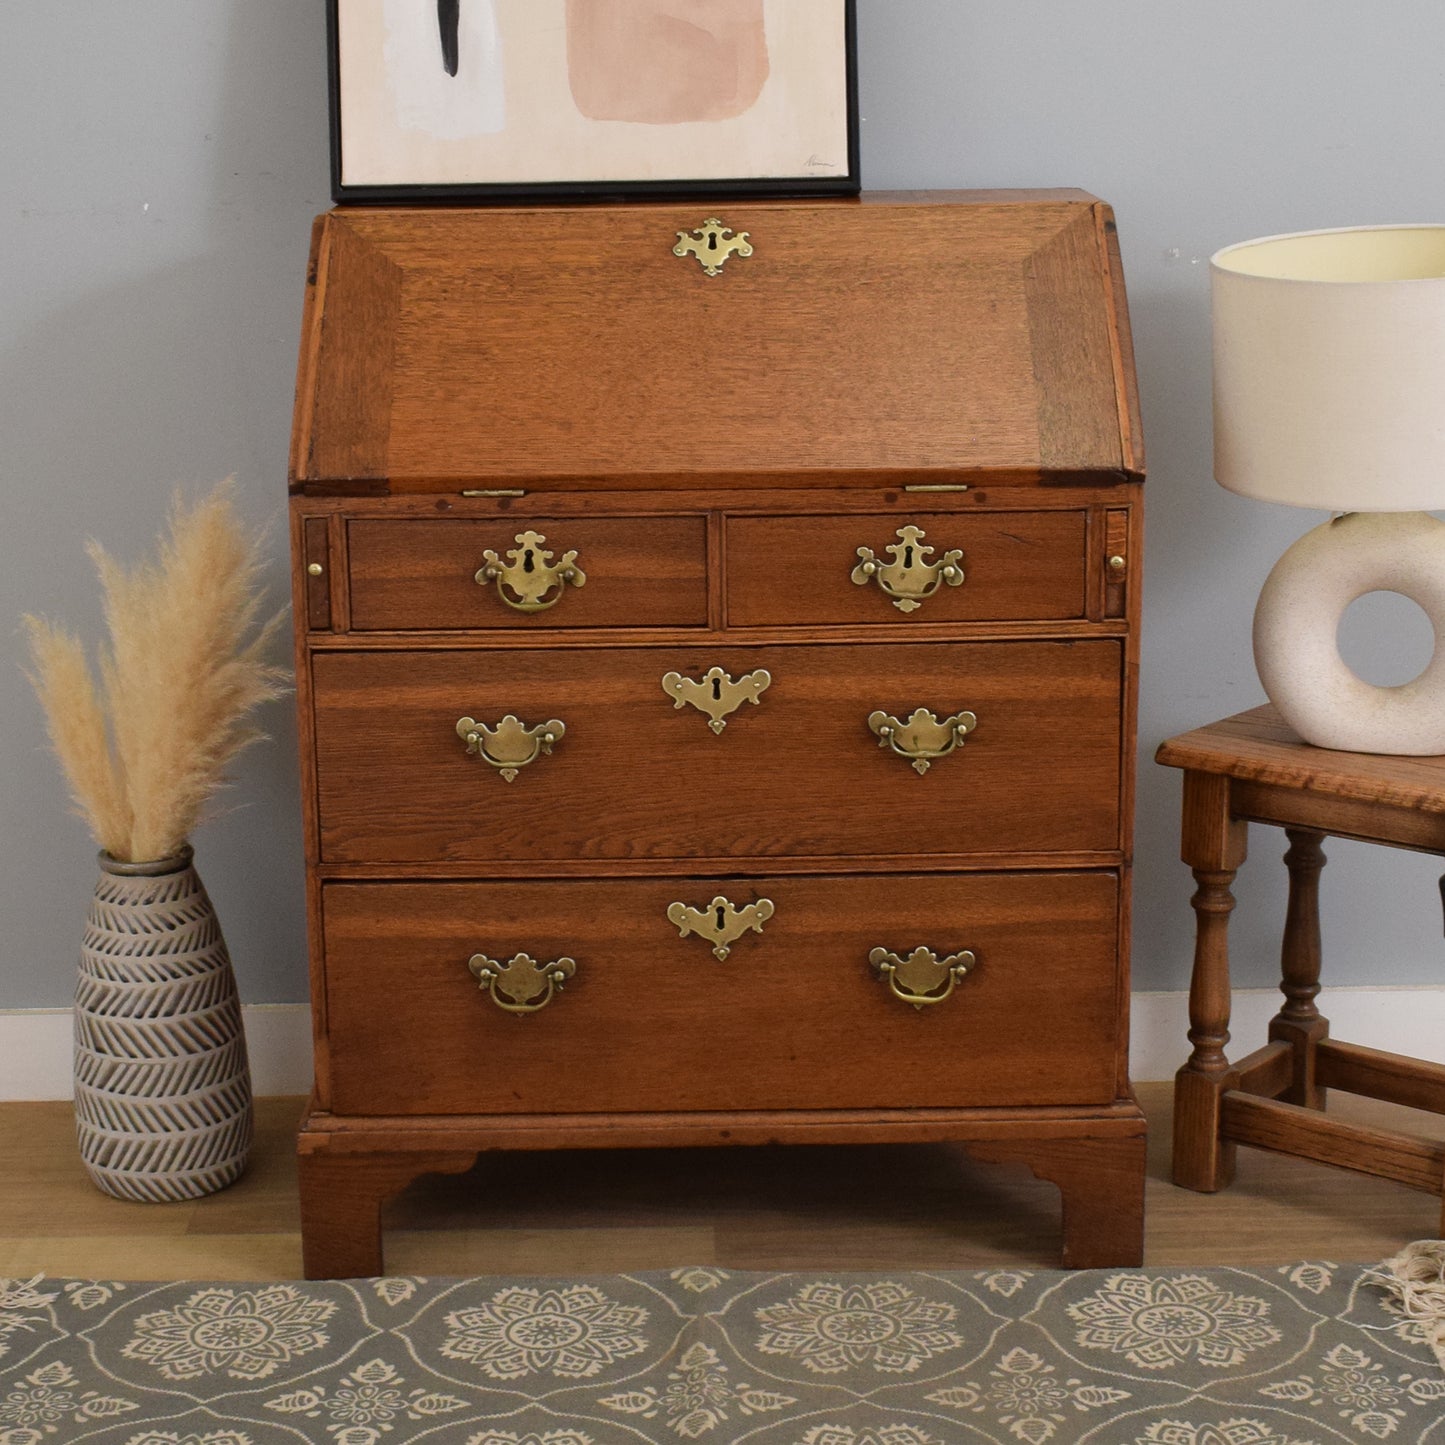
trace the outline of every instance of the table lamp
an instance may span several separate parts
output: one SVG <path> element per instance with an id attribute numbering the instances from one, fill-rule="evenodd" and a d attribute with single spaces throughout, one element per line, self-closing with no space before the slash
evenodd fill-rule
<path id="1" fill-rule="evenodd" d="M 1214 472 L 1221 485 L 1244 496 L 1341 513 L 1305 535 L 1282 556 L 1266 581 L 1255 612 L 1253 638 L 1259 679 L 1284 720 L 1307 742 L 1331 749 L 1408 755 L 1445 754 L 1445 524 L 1425 513 L 1445 506 L 1445 224 L 1338 229 L 1268 237 L 1226 247 L 1213 255 Z M 1355 598 L 1376 590 L 1397 591 L 1422 606 L 1436 632 L 1433 658 L 1417 678 L 1400 686 L 1380 687 L 1363 681 L 1341 658 L 1337 636 L 1342 615 Z"/>

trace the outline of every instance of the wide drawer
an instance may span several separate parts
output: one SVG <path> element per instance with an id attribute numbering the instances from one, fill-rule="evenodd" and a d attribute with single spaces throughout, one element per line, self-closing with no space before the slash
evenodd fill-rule
<path id="1" fill-rule="evenodd" d="M 1085 615 L 1085 515 L 1082 510 L 1044 511 L 829 516 L 733 517 L 727 523 L 727 617 L 731 626 L 919 621 L 928 622 L 1071 619 Z M 872 560 L 873 576 L 861 570 Z"/>
<path id="2" fill-rule="evenodd" d="M 325 653 L 313 659 L 317 776 L 322 857 L 333 863 L 596 859 L 997 854 L 1116 849 L 1119 845 L 1122 655 L 1116 640 L 1062 642 L 808 646 Z M 906 723 L 919 708 L 945 721 L 971 711 L 977 726 L 953 752 L 931 760 L 896 754 L 869 726 L 875 712 Z M 548 754 L 538 742 L 536 760 L 504 771 L 467 746 L 457 727 L 464 719 L 496 729 L 508 715 L 534 730 L 559 721 L 565 730 Z M 756 705 L 743 703 L 714 730 L 710 716 L 663 691 L 668 673 L 698 683 L 716 666 L 737 681 L 762 668 L 772 676 Z"/>
<path id="3" fill-rule="evenodd" d="M 331 1109 L 345 1114 L 559 1113 L 613 1111 L 939 1107 L 1099 1104 L 1113 1099 L 1122 1044 L 1117 966 L 1118 875 L 1102 872 L 1021 874 L 425 884 L 328 884 L 323 892 Z M 468 961 L 479 956 L 506 967 L 522 952 L 544 964 L 568 957 L 576 967 L 564 989 L 528 1016 L 506 1012 L 474 980 Z M 971 951 L 973 966 L 942 1002 L 919 1007 L 899 1000 L 869 961 L 875 947 L 903 956 L 921 946 L 947 957 Z M 673 902 L 702 907 L 720 893 L 740 908 L 764 898 L 773 905 L 760 933 L 746 931 L 719 961 L 708 939 L 681 932 L 667 916 Z"/>
<path id="4" fill-rule="evenodd" d="M 421 630 L 677 626 L 704 625 L 708 616 L 706 523 L 701 515 L 626 518 L 545 519 L 352 520 L 348 526 L 352 627 L 357 630 Z M 572 551 L 585 581 L 580 587 L 564 581 L 546 588 L 547 568 L 559 569 Z M 516 567 L 515 573 L 479 585 L 475 576 L 486 564 L 489 550 L 501 568 Z M 513 604 L 534 599 L 544 606 L 531 612 Z"/>

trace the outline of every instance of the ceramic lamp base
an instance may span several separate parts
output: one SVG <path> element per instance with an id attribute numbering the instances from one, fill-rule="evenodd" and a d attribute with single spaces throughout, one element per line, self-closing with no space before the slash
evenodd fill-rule
<path id="1" fill-rule="evenodd" d="M 1281 557 L 1262 589 L 1255 615 L 1253 636 L 1256 664 L 1263 687 L 1283 718 L 1308 743 L 1330 749 L 1398 755 L 1445 754 L 1445 623 L 1445 524 L 1424 513 L 1360 513 L 1348 513 L 1308 532 Z M 1362 680 L 1340 657 L 1337 630 L 1346 608 L 1361 595 L 1380 590 L 1395 591 L 1414 601 L 1425 611 L 1435 631 L 1436 647 L 1430 662 L 1416 678 L 1400 686 L 1380 687 Z"/>

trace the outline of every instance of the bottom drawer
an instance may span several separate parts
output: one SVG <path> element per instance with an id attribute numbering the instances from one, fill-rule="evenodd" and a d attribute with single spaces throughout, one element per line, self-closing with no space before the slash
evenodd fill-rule
<path id="1" fill-rule="evenodd" d="M 1123 1039 L 1117 959 L 1118 876 L 1111 872 L 1071 873 L 467 883 L 330 883 L 323 890 L 331 1109 L 342 1114 L 478 1114 L 1099 1104 L 1114 1098 Z M 520 953 L 544 963 L 570 957 L 576 972 L 554 996 L 533 972 L 529 1014 L 510 1013 L 497 1004 L 529 1000 Z M 920 945 L 968 970 L 941 1001 L 919 1006 L 897 998 L 874 950 L 890 950 L 899 965 L 890 980 L 902 993 L 945 994 L 953 975 L 922 957 L 906 963 Z M 472 958 L 502 966 L 496 986 L 473 977 Z M 720 894 L 738 911 L 765 899 L 769 904 L 736 920 Z M 709 929 L 744 929 L 730 941 Z"/>

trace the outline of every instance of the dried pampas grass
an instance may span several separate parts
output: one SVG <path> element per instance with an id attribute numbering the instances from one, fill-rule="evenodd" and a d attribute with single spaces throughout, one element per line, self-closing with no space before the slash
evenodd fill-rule
<path id="1" fill-rule="evenodd" d="M 281 696 L 288 674 L 264 660 L 283 615 L 258 626 L 261 603 L 259 544 L 247 538 L 234 507 L 231 485 L 225 482 L 193 507 L 175 500 L 155 560 L 126 569 L 93 542 L 88 549 L 100 578 L 109 643 L 99 654 L 99 689 L 78 638 L 47 620 L 26 617 L 34 684 L 46 715 L 49 734 L 76 806 L 101 848 L 120 860 L 138 862 L 172 856 L 185 844 L 235 756 L 262 735 L 246 721 L 258 705 Z"/>

